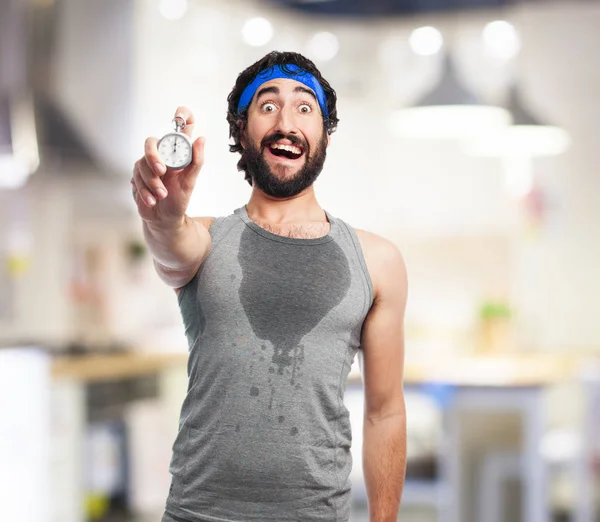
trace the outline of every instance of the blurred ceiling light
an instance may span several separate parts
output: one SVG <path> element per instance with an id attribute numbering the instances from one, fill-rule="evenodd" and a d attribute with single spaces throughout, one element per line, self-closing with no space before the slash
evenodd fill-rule
<path id="1" fill-rule="evenodd" d="M 534 173 L 532 161 L 534 157 L 555 155 L 563 153 L 570 146 L 570 138 L 566 131 L 558 127 L 543 124 L 524 107 L 517 85 L 513 85 L 510 89 L 506 106 L 513 116 L 513 124 L 501 130 L 483 135 L 470 143 L 466 145 L 466 152 L 474 156 L 487 157 L 497 157 L 502 159 L 506 175 L 506 187 L 509 193 L 517 198 L 521 198 L 530 193 L 534 185 Z"/>
<path id="2" fill-rule="evenodd" d="M 545 124 L 531 114 L 524 105 L 517 86 L 513 85 L 509 91 L 507 107 L 513 117 L 513 124 L 503 129 L 480 137 L 475 141 L 467 145 L 467 152 L 473 156 L 494 157 L 533 157 L 557 155 L 566 151 L 570 145 L 570 138 L 567 132 L 559 127 Z"/>
<path id="3" fill-rule="evenodd" d="M 39 166 L 39 156 L 32 97 L 22 95 L 18 97 L 3 96 L 0 101 L 0 189 L 14 189 L 23 186 L 31 173 L 35 172 Z"/>
<path id="4" fill-rule="evenodd" d="M 0 189 L 16 189 L 21 187 L 26 183 L 29 174 L 24 164 L 12 155 L 9 155 L 0 153 L 0 171 L 2 174 L 0 181 Z"/>
<path id="5" fill-rule="evenodd" d="M 318 32 L 310 40 L 307 46 L 308 54 L 314 57 L 317 61 L 321 61 L 323 62 L 332 60 L 338 53 L 340 47 L 338 38 L 333 34 L 329 32 Z"/>
<path id="6" fill-rule="evenodd" d="M 499 20 L 488 23 L 483 30 L 482 37 L 485 51 L 490 57 L 506 60 L 513 58 L 521 51 L 521 40 L 514 26 L 508 22 Z"/>
<path id="7" fill-rule="evenodd" d="M 267 19 L 260 17 L 256 17 L 246 21 L 242 29 L 242 33 L 244 40 L 248 45 L 258 47 L 266 44 L 273 38 L 273 28 L 271 23 Z"/>
<path id="8" fill-rule="evenodd" d="M 409 38 L 409 44 L 411 48 L 416 54 L 424 56 L 429 56 L 437 54 L 443 46 L 443 36 L 439 30 L 430 26 L 416 28 L 411 34 Z"/>
<path id="9" fill-rule="evenodd" d="M 188 6 L 188 0 L 160 0 L 159 6 L 159 10 L 162 16 L 169 20 L 176 20 L 182 18 L 185 14 L 187 10 Z"/>
<path id="10" fill-rule="evenodd" d="M 435 87 L 412 107 L 399 109 L 393 112 L 390 119 L 390 126 L 395 136 L 402 138 L 435 139 L 468 139 L 480 135 L 488 130 L 502 128 L 511 123 L 511 114 L 504 108 L 486 105 L 482 103 L 460 83 L 450 57 L 446 55 L 444 59 L 441 79 Z"/>

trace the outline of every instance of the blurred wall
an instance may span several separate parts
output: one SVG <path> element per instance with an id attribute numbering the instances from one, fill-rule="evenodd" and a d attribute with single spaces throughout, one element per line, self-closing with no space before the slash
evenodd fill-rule
<path id="1" fill-rule="evenodd" d="M 107 0 L 91 2 L 82 2 L 75 0 L 59 0 L 58 5 L 58 25 L 56 29 L 55 55 L 52 66 L 51 95 L 78 131 L 101 165 L 108 169 L 129 171 L 135 145 L 132 132 L 136 105 L 135 78 L 135 56 L 133 29 L 136 22 L 134 18 L 134 2 L 130 0 Z"/>
<path id="2" fill-rule="evenodd" d="M 60 343 L 68 340 L 71 333 L 71 312 L 66 296 L 69 271 L 70 232 L 71 220 L 71 199 L 59 182 L 48 183 L 40 177 L 16 194 L 9 191 L 0 191 L 0 224 L 1 252 L 4 259 L 11 255 L 23 256 L 27 267 L 23 273 L 3 277 L 0 291 L 4 301 L 3 312 L 0 316 L 0 341 L 29 341 L 45 343 Z"/>
<path id="3" fill-rule="evenodd" d="M 259 4 L 246 2 L 206 3 L 192 6 L 183 20 L 165 21 L 151 3 L 137 2 L 136 49 L 139 136 L 162 133 L 176 105 L 187 104 L 198 114 L 198 133 L 208 136 L 207 159 L 193 202 L 193 214 L 225 214 L 245 200 L 249 192 L 226 147 L 225 98 L 240 70 L 272 48 L 304 50 L 309 35 L 325 28 L 340 38 L 340 53 L 333 61 L 319 65 L 338 92 L 341 123 L 330 148 L 326 169 L 317 183 L 321 204 L 356 226 L 382 233 L 397 242 L 405 254 L 412 281 L 407 323 L 422 331 L 423 322 L 430 330 L 430 336 L 439 341 L 453 328 L 450 343 L 433 343 L 439 348 L 457 348 L 472 331 L 478 300 L 490 295 L 509 295 L 515 307 L 519 341 L 526 347 L 546 349 L 597 348 L 600 331 L 594 316 L 598 301 L 600 248 L 594 233 L 600 210 L 595 204 L 598 180 L 594 174 L 597 158 L 595 140 L 600 103 L 596 94 L 600 81 L 593 63 L 600 46 L 600 6 L 592 3 L 532 3 L 508 10 L 472 13 L 457 18 L 433 17 L 400 21 L 381 20 L 365 23 L 309 19 L 263 8 Z M 503 165 L 500 160 L 467 158 L 455 147 L 440 143 L 400 142 L 391 136 L 385 119 L 390 110 L 417 97 L 436 78 L 436 60 L 411 57 L 405 43 L 412 27 L 427 22 L 462 36 L 453 39 L 453 51 L 466 84 L 486 94 L 498 94 L 514 73 L 522 88 L 524 99 L 541 119 L 564 126 L 573 137 L 573 147 L 564 156 L 534 160 L 537 187 L 545 198 L 543 214 L 531 232 L 530 217 L 505 190 Z M 523 39 L 523 50 L 516 66 L 499 71 L 494 63 L 486 62 L 474 35 L 496 15 L 515 23 Z M 270 45 L 256 50 L 242 44 L 239 28 L 252 15 L 267 16 L 274 25 L 275 36 Z M 389 41 L 404 42 L 391 59 L 381 49 Z M 169 72 L 156 77 L 168 62 Z"/>
<path id="4" fill-rule="evenodd" d="M 536 3 L 500 12 L 464 14 L 456 23 L 447 17 L 376 21 L 367 23 L 316 20 L 269 9 L 258 3 L 206 1 L 192 4 L 185 18 L 174 22 L 162 18 L 154 2 L 95 3 L 93 9 L 65 0 L 56 53 L 53 91 L 100 159 L 120 175 L 102 182 L 92 191 L 102 195 L 79 207 L 93 215 L 93 208 L 104 209 L 89 230 L 91 239 L 103 225 L 119 236 L 110 217 L 111 205 L 124 209 L 123 230 L 139 232 L 139 222 L 128 205 L 130 166 L 142 153 L 144 137 L 165 133 L 177 105 L 189 105 L 198 117 L 197 134 L 207 136 L 206 162 L 189 210 L 192 215 L 224 215 L 246 202 L 251 190 L 235 167 L 238 158 L 228 151 L 228 128 L 225 120 L 226 98 L 240 70 L 272 48 L 305 51 L 305 41 L 315 30 L 328 29 L 340 38 L 340 54 L 334 61 L 320 64 L 324 74 L 339 92 L 340 127 L 333 137 L 326 168 L 316 186 L 321 205 L 353 225 L 386 235 L 400 246 L 407 261 L 411 286 L 407 319 L 409 356 L 472 348 L 479 303 L 486 296 L 508 295 L 516 309 L 517 334 L 524 348 L 561 349 L 597 347 L 600 332 L 595 316 L 600 288 L 600 248 L 593 230 L 599 220 L 596 135 L 600 102 L 595 94 L 600 84 L 594 61 L 600 46 L 600 7 L 592 3 Z M 391 136 L 386 118 L 390 110 L 417 97 L 436 77 L 438 60 L 413 57 L 406 47 L 406 39 L 416 24 L 436 24 L 465 36 L 455 38 L 454 52 L 467 84 L 488 94 L 500 92 L 509 73 L 485 62 L 479 44 L 471 37 L 496 15 L 516 24 L 524 43 L 517 70 L 526 101 L 543 119 L 563 125 L 573 136 L 573 147 L 564 156 L 535 161 L 537 185 L 547 199 L 544 213 L 532 233 L 525 210 L 505 191 L 503 166 L 499 160 L 470 158 L 446 143 L 399 142 Z M 0 337 L 24 331 L 43 337 L 69 337 L 69 302 L 61 279 L 71 257 L 68 238 L 86 236 L 85 227 L 74 233 L 79 218 L 69 214 L 67 198 L 77 202 L 79 188 L 66 195 L 55 185 L 54 176 L 66 174 L 59 168 L 46 168 L 35 175 L 35 190 L 45 195 L 34 197 L 35 269 L 19 283 L 20 318 L 11 326 L 0 326 Z M 274 41 L 262 48 L 250 48 L 241 41 L 240 27 L 252 15 L 268 16 L 275 28 Z M 174 306 L 170 295 L 156 278 L 149 278 L 160 300 Z M 128 299 L 113 280 L 111 298 L 116 311 Z M 385 43 L 396 42 L 398 52 L 381 51 Z M 120 317 L 118 331 L 133 331 Z M 46 302 L 45 312 L 32 302 Z M 176 327 L 177 313 L 168 313 Z"/>
<path id="5" fill-rule="evenodd" d="M 598 347 L 600 336 L 600 324 L 597 320 L 600 298 L 600 244 L 596 230 L 600 219 L 598 200 L 600 180 L 597 175 L 600 153 L 598 146 L 600 111 L 600 74 L 594 64 L 594 57 L 600 49 L 600 34 L 597 30 L 600 22 L 600 5 L 593 2 L 562 2 L 538 9 L 522 9 L 520 16 L 525 43 L 519 72 L 527 89 L 528 101 L 550 121 L 559 122 L 571 133 L 573 143 L 569 152 L 562 157 L 540 161 L 537 170 L 541 182 L 549 188 L 551 219 L 540 239 L 519 244 L 516 266 L 518 270 L 514 283 L 515 295 L 522 317 L 520 325 L 523 337 L 545 347 Z"/>

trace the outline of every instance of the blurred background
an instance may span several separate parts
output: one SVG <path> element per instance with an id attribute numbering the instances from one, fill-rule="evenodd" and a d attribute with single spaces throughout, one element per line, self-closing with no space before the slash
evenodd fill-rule
<path id="1" fill-rule="evenodd" d="M 0 520 L 8 522 L 159 522 L 170 483 L 168 466 L 187 383 L 185 338 L 175 296 L 155 275 L 131 198 L 129 176 L 146 137 L 169 132 L 176 107 L 187 104 L 198 118 L 196 135 L 207 136 L 206 161 L 187 214 L 225 216 L 246 202 L 251 191 L 229 150 L 225 100 L 239 72 L 271 50 L 297 50 L 314 60 L 337 92 L 340 122 L 316 188 L 320 204 L 335 216 L 393 240 L 405 255 L 410 285 L 406 324 L 406 376 L 409 463 L 400 519 L 406 522 L 600 521 L 598 486 L 600 463 L 600 243 L 599 239 L 600 89 L 600 3 L 595 1 L 405 0 L 0 0 Z M 360 370 L 354 367 L 345 396 L 353 427 L 353 522 L 368 521 L 361 462 L 362 392 Z"/>

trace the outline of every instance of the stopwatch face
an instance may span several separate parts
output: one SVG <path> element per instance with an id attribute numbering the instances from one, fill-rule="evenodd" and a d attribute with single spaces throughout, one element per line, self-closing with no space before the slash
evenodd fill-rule
<path id="1" fill-rule="evenodd" d="M 180 133 L 170 133 L 161 138 L 158 144 L 158 152 L 167 167 L 175 169 L 181 169 L 189 165 L 192 160 L 192 148 L 191 143 L 186 136 Z"/>

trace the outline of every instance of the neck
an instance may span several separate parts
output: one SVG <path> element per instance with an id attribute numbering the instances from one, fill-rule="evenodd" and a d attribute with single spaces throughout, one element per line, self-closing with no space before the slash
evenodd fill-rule
<path id="1" fill-rule="evenodd" d="M 327 222 L 326 216 L 323 210 L 318 203 L 315 195 L 314 188 L 311 186 L 299 194 L 291 198 L 284 199 L 274 198 L 267 195 L 255 187 L 253 187 L 250 199 L 246 206 L 247 212 L 251 219 L 267 223 L 278 224 L 310 222 Z"/>

